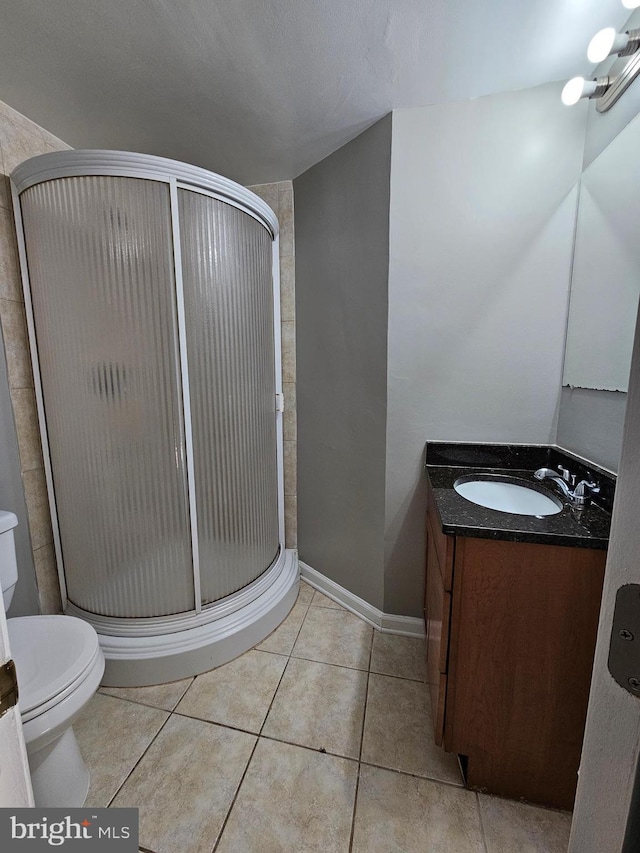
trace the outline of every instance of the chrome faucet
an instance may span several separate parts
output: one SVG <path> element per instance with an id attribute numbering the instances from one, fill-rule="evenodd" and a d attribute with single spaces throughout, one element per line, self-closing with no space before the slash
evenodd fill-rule
<path id="1" fill-rule="evenodd" d="M 572 493 L 569 487 L 563 478 L 557 474 L 554 470 L 544 467 L 535 471 L 534 476 L 536 479 L 541 480 L 550 479 L 559 487 L 563 494 L 567 499 L 571 499 Z"/>
<path id="2" fill-rule="evenodd" d="M 571 473 L 568 469 L 559 464 L 558 469 L 562 474 L 562 476 L 558 475 L 554 470 L 544 467 L 539 469 L 534 472 L 534 477 L 541 481 L 549 479 L 559 488 L 563 495 L 572 506 L 581 508 L 587 505 L 592 497 L 600 492 L 599 484 L 589 480 L 583 479 L 576 485 L 576 475 Z"/>

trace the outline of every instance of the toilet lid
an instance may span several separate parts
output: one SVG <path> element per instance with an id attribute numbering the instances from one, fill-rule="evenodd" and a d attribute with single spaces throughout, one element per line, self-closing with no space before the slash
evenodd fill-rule
<path id="1" fill-rule="evenodd" d="M 93 663 L 99 643 L 96 632 L 89 624 L 77 618 L 65 616 L 34 616 L 10 618 L 7 622 L 11 652 L 15 662 L 18 680 L 20 709 L 23 715 L 42 705 L 63 691 L 78 678 Z"/>

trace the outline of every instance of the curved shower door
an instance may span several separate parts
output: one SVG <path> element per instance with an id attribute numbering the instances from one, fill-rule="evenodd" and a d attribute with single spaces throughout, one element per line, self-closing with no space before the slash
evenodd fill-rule
<path id="1" fill-rule="evenodd" d="M 106 176 L 80 176 L 39 183 L 21 193 L 21 205 L 50 457 L 68 598 L 75 605 L 94 614 L 121 617 L 153 617 L 193 610 L 195 603 L 182 405 L 169 184 L 158 181 Z"/>
<path id="2" fill-rule="evenodd" d="M 70 150 L 33 157 L 13 170 L 11 179 L 35 389 L 54 544 L 65 611 L 90 623 L 98 632 L 106 663 L 105 683 L 110 686 L 145 686 L 196 675 L 231 660 L 271 633 L 291 609 L 297 593 L 298 564 L 295 552 L 284 548 L 283 448 L 279 340 L 278 223 L 272 208 L 247 188 L 197 166 L 144 154 L 118 151 Z"/>
<path id="3" fill-rule="evenodd" d="M 253 216 L 217 198 L 187 189 L 178 189 L 179 212 L 189 383 L 191 430 L 193 441 L 201 604 L 209 604 L 243 587 L 261 575 L 276 558 L 279 546 L 277 465 L 276 454 L 274 319 L 272 269 L 272 236 Z"/>
<path id="4" fill-rule="evenodd" d="M 281 415 L 276 415 L 276 372 L 273 261 L 277 221 L 266 205 L 239 185 L 186 165 L 126 152 L 73 152 L 37 158 L 34 181 L 20 189 L 19 200 L 29 286 L 26 295 L 34 358 L 45 461 L 57 554 L 61 557 L 68 601 L 87 619 L 94 615 L 123 621 L 112 630 L 154 635 L 164 630 L 165 617 L 179 616 L 179 626 L 213 623 L 227 608 L 200 610 L 253 583 L 273 565 L 275 578 L 282 568 L 280 532 L 282 509 Z M 150 619 L 141 629 L 134 621 L 140 617 Z M 265 591 L 258 583 L 250 601 Z M 241 595 L 229 607 L 244 607 Z"/>

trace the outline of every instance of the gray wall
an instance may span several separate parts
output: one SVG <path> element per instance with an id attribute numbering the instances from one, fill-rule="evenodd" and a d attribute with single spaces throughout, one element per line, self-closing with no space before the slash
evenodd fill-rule
<path id="1" fill-rule="evenodd" d="M 7 376 L 7 371 L 4 346 L 0 337 L 0 509 L 13 512 L 17 515 L 19 523 L 14 532 L 19 571 L 18 580 L 9 616 L 32 615 L 39 613 L 37 586 L 27 519 L 27 512 L 21 473 L 17 438 Z"/>
<path id="2" fill-rule="evenodd" d="M 555 436 L 560 390 L 578 177 L 582 163 L 586 103 L 569 110 L 560 101 L 561 84 L 552 84 L 529 90 L 487 97 L 468 102 L 394 111 L 391 180 L 385 554 L 385 612 L 421 616 L 424 566 L 424 480 L 422 464 L 425 440 L 456 440 L 549 443 Z"/>
<path id="3" fill-rule="evenodd" d="M 391 119 L 391 114 L 295 180 L 298 455 L 298 538 L 300 559 L 380 609 L 383 605 L 383 537 L 384 533 L 387 342 L 387 309 Z"/>
<path id="4" fill-rule="evenodd" d="M 618 464 L 621 448 L 627 396 L 626 392 L 606 391 L 582 388 L 571 388 L 564 386 L 562 392 L 556 439 L 558 445 L 590 460 L 614 472 L 618 471 Z"/>

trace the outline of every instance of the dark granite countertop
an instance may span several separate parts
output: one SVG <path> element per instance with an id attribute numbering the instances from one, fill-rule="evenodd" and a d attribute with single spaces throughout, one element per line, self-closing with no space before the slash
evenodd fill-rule
<path id="1" fill-rule="evenodd" d="M 596 549 L 607 549 L 616 476 L 552 446 L 503 445 L 427 442 L 425 468 L 433 490 L 443 533 L 452 535 Z M 559 513 L 542 517 L 518 515 L 485 508 L 465 499 L 454 490 L 453 484 L 459 477 L 478 473 L 494 474 L 522 479 L 532 483 L 538 489 L 561 499 L 564 507 Z M 599 501 L 579 510 L 570 506 L 552 483 L 542 483 L 534 478 L 533 472 L 542 466 L 557 469 L 559 463 L 578 474 L 578 479 L 594 479 L 602 485 Z"/>

